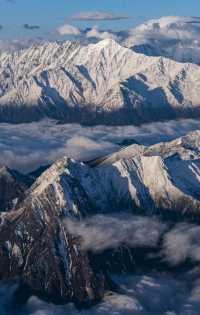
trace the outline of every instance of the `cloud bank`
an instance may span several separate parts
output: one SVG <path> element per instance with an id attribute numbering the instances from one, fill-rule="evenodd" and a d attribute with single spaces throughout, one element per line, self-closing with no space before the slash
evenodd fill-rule
<path id="1" fill-rule="evenodd" d="M 199 129 L 199 120 L 183 120 L 157 123 L 145 124 L 139 127 L 133 126 L 119 126 L 111 127 L 107 126 L 85 127 L 75 124 L 60 125 L 53 121 L 45 120 L 38 123 L 22 124 L 17 125 L 7 124 L 0 124 L 0 165 L 5 165 L 11 168 L 18 169 L 19 171 L 28 172 L 37 168 L 41 165 L 46 165 L 65 155 L 74 159 L 86 161 L 115 151 L 120 148 L 120 144 L 125 140 L 131 141 L 134 140 L 145 145 L 149 145 L 164 141 L 169 141 L 186 134 L 191 131 Z"/>
<path id="2" fill-rule="evenodd" d="M 79 236 L 82 242 L 82 246 L 84 250 L 90 250 L 96 252 L 101 252 L 107 249 L 117 248 L 123 244 L 130 247 L 156 247 L 166 227 L 162 223 L 155 219 L 146 217 L 140 217 L 124 214 L 119 215 L 115 214 L 111 216 L 105 215 L 98 215 L 94 216 L 82 221 L 78 221 L 67 219 L 65 221 L 65 225 L 67 230 L 73 235 Z"/>

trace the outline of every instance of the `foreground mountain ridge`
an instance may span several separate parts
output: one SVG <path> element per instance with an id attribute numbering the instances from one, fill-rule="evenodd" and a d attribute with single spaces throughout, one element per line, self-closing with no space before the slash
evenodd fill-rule
<path id="1" fill-rule="evenodd" d="M 134 144 L 106 157 L 87 163 L 80 162 L 64 157 L 56 162 L 39 176 L 31 187 L 26 190 L 16 204 L 12 211 L 2 213 L 0 217 L 0 276 L 1 280 L 18 277 L 25 288 L 38 295 L 57 302 L 67 302 L 72 301 L 79 305 L 89 306 L 103 297 L 105 290 L 110 289 L 110 283 L 104 270 L 95 267 L 96 263 L 88 252 L 81 247 L 81 238 L 72 233 L 65 224 L 65 219 L 80 220 L 100 213 L 109 214 L 116 212 L 125 214 L 131 211 L 136 214 L 138 210 L 145 215 L 170 214 L 183 218 L 185 214 L 192 220 L 193 216 L 199 218 L 200 208 L 200 131 L 196 131 L 176 140 L 147 147 Z M 133 253 L 128 255 L 128 261 L 120 255 L 119 264 L 125 265 L 132 260 Z M 2 173 L 10 177 L 9 169 L 2 169 Z M 114 257 L 109 255 L 108 259 Z"/>
<path id="2" fill-rule="evenodd" d="M 149 121 L 156 121 L 178 117 L 199 117 L 200 106 L 199 102 L 200 68 L 197 64 L 179 63 L 163 57 L 152 57 L 137 53 L 122 46 L 113 40 L 107 39 L 96 44 L 84 45 L 77 42 L 49 43 L 42 45 L 35 45 L 28 49 L 13 53 L 2 52 L 0 56 L 0 121 L 13 122 L 26 122 L 49 117 L 68 122 L 77 122 L 85 124 L 124 124 L 131 123 L 136 124 Z"/>

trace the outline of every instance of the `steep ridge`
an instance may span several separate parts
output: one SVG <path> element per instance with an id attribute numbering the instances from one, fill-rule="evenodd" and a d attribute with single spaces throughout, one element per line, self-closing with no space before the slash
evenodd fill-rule
<path id="1" fill-rule="evenodd" d="M 70 234 L 65 228 L 63 220 L 68 217 L 80 218 L 84 216 L 84 209 L 89 211 L 90 207 L 88 199 L 84 192 L 78 183 L 68 172 L 68 167 L 73 167 L 73 162 L 65 158 L 56 163 L 40 177 L 30 190 L 26 193 L 27 197 L 18 205 L 18 210 L 11 212 L 2 214 L 1 218 L 0 231 L 1 244 L 0 245 L 0 280 L 6 280 L 18 277 L 26 290 L 57 303 L 71 301 L 81 306 L 88 306 L 96 302 L 103 296 L 105 287 L 105 278 L 101 271 L 94 273 L 87 253 L 81 249 L 79 238 Z"/>
<path id="2" fill-rule="evenodd" d="M 161 57 L 151 57 L 136 53 L 131 50 L 120 45 L 113 40 L 108 39 L 98 43 L 85 46 L 75 42 L 67 42 L 62 44 L 52 43 L 41 45 L 36 45 L 28 49 L 13 53 L 1 53 L 0 58 L 0 121 L 17 122 L 37 120 L 47 116 L 68 122 L 77 122 L 87 124 L 121 124 L 132 123 L 137 124 L 143 122 L 167 119 L 183 116 L 190 117 L 199 117 L 199 80 L 200 70 L 199 66 L 187 63 L 180 63 Z"/>

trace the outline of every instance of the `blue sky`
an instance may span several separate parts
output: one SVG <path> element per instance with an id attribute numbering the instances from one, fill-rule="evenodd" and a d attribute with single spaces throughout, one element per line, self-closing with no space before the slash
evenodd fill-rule
<path id="1" fill-rule="evenodd" d="M 3 27 L 0 31 L 0 38 L 18 38 L 28 36 L 47 36 L 55 31 L 55 29 L 65 23 L 68 23 L 81 28 L 91 27 L 97 25 L 101 28 L 109 28 L 115 30 L 128 28 L 138 24 L 150 18 L 163 16 L 164 15 L 183 15 L 196 16 L 200 15 L 200 0 L 140 0 L 33 0 L 0 0 L 0 23 Z M 100 21 L 73 21 L 66 18 L 84 11 L 106 11 L 111 12 L 116 15 L 124 15 L 131 17 L 128 19 Z M 31 26 L 38 25 L 41 29 L 29 30 L 22 27 L 25 23 Z"/>

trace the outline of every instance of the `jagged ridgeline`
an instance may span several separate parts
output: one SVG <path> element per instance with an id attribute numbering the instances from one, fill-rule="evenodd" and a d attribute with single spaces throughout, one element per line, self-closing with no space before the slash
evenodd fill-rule
<path id="1" fill-rule="evenodd" d="M 163 57 L 155 57 L 147 56 L 124 47 L 113 40 L 108 39 L 95 44 L 85 45 L 77 42 L 51 43 L 35 45 L 27 49 L 12 53 L 4 52 L 0 53 L 0 121 L 16 123 L 35 121 L 47 117 L 66 122 L 76 122 L 84 124 L 138 124 L 151 121 L 157 121 L 182 117 L 200 117 L 200 94 L 199 89 L 200 79 L 200 67 L 194 64 L 177 62 Z"/>
<path id="2" fill-rule="evenodd" d="M 106 290 L 117 289 L 110 279 L 109 273 L 115 271 L 121 272 L 137 269 L 137 262 L 141 269 L 150 252 L 145 240 L 144 247 L 139 253 L 134 246 L 135 242 L 130 233 L 129 245 L 119 247 L 95 254 L 83 245 L 80 233 L 74 233 L 72 227 L 66 224 L 66 219 L 80 222 L 95 215 L 102 214 L 111 216 L 115 213 L 130 214 L 134 217 L 135 214 L 159 217 L 164 223 L 195 219 L 198 223 L 200 210 L 200 132 L 196 131 L 171 142 L 161 143 L 148 147 L 136 144 L 127 147 L 109 156 L 102 157 L 87 163 L 83 163 L 64 157 L 45 170 L 38 178 L 34 179 L 33 174 L 25 176 L 5 168 L 0 171 L 0 189 L 2 201 L 2 192 L 8 187 L 11 194 L 4 200 L 5 208 L 1 213 L 0 230 L 0 280 L 6 280 L 16 278 L 20 279 L 22 287 L 26 288 L 25 292 L 31 292 L 55 302 L 65 302 L 72 301 L 79 305 L 89 306 L 102 298 Z M 156 255 L 157 259 L 147 263 L 148 268 L 155 268 L 163 264 Z M 160 250 L 160 242 L 157 249 L 151 248 L 154 252 Z M 100 243 L 101 248 L 105 247 Z"/>

